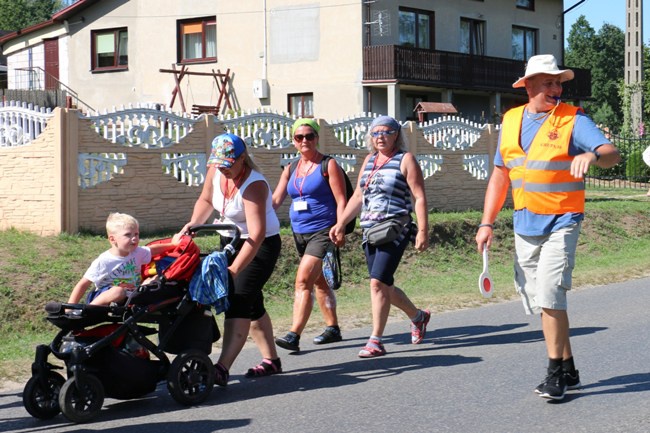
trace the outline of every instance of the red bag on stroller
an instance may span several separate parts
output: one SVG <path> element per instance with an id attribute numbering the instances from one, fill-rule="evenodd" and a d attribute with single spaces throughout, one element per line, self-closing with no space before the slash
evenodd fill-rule
<path id="1" fill-rule="evenodd" d="M 191 236 L 183 235 L 180 244 L 170 251 L 153 256 L 150 263 L 142 267 L 142 276 L 143 280 L 149 277 L 160 275 L 164 276 L 167 281 L 189 282 L 194 274 L 197 267 L 200 263 L 200 249 L 193 240 Z M 171 242 L 171 238 L 167 238 L 153 241 L 147 244 L 148 246 L 161 243 L 167 243 Z"/>

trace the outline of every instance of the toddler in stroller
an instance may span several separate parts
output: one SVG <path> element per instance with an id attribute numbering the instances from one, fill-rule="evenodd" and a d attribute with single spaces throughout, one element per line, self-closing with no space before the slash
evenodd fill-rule
<path id="1" fill-rule="evenodd" d="M 201 260 L 208 254 L 202 254 L 192 238 L 200 230 L 235 230 L 236 236 L 225 249 L 209 254 L 226 257 L 234 252 L 233 245 L 240 239 L 236 226 L 224 224 L 211 224 L 190 228 L 190 236 L 184 236 L 175 248 L 153 257 L 152 263 L 142 267 L 144 283 L 131 294 L 123 305 L 113 303 L 108 306 L 51 302 L 46 305 L 47 320 L 61 329 L 50 344 L 37 346 L 31 377 L 24 387 L 23 403 L 29 414 L 40 419 L 50 419 L 60 412 L 72 422 L 86 422 L 98 414 L 106 397 L 121 399 L 139 398 L 154 391 L 158 383 L 165 380 L 170 394 L 179 404 L 196 405 L 207 399 L 214 385 L 214 368 L 209 356 L 213 345 L 221 336 L 209 302 L 221 306 L 224 300 L 196 292 L 205 289 L 194 282 L 202 279 Z M 64 368 L 47 361 L 50 354 L 64 363 Z M 226 295 L 228 282 L 226 269 L 222 293 Z M 157 344 L 147 336 L 158 334 Z M 67 378 L 55 370 L 65 370 Z M 153 243 L 170 242 L 165 238 Z M 167 354 L 174 354 L 173 362 Z"/>
<path id="2" fill-rule="evenodd" d="M 69 296 L 68 303 L 79 303 L 88 289 L 94 285 L 94 289 L 87 296 L 86 302 L 95 305 L 108 305 L 112 302 L 121 303 L 141 284 L 140 267 L 151 260 L 152 256 L 159 255 L 175 247 L 180 241 L 179 235 L 167 240 L 151 243 L 145 247 L 139 246 L 140 237 L 138 221 L 132 216 L 124 213 L 112 212 L 108 217 L 106 223 L 107 238 L 111 246 L 109 250 L 102 253 L 94 260 L 74 288 Z"/>

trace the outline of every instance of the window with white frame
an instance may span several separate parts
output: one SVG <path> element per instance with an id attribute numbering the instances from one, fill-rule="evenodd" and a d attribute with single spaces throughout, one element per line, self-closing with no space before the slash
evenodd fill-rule
<path id="1" fill-rule="evenodd" d="M 313 97 L 313 93 L 300 93 L 296 94 L 288 94 L 288 110 L 290 114 L 300 117 L 314 117 Z"/>
<path id="2" fill-rule="evenodd" d="M 537 30 L 523 27 L 513 26 L 512 31 L 512 58 L 515 60 L 527 60 L 531 57 L 536 54 L 537 46 Z"/>
<path id="3" fill-rule="evenodd" d="M 96 30 L 91 31 L 91 71 L 114 70 L 123 70 L 128 68 L 128 33 L 126 28 L 120 28 L 116 29 Z"/>
<path id="4" fill-rule="evenodd" d="M 460 52 L 463 53 L 478 55 L 485 55 L 485 22 L 478 20 L 466 18 L 461 18 L 460 27 Z"/>
<path id="5" fill-rule="evenodd" d="M 413 9 L 399 8 L 399 45 L 411 47 L 430 49 L 434 48 L 434 13 L 429 11 L 419 10 Z"/>
<path id="6" fill-rule="evenodd" d="M 181 63 L 216 61 L 216 16 L 184 20 L 178 21 L 178 61 Z"/>

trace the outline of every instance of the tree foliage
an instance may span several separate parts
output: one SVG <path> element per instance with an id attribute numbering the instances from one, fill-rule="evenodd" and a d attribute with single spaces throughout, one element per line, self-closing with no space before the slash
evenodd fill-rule
<path id="1" fill-rule="evenodd" d="M 586 69 L 590 69 L 593 63 L 592 61 L 594 48 L 593 41 L 595 38 L 595 32 L 586 19 L 584 15 L 581 15 L 572 26 L 567 39 L 568 45 L 565 55 L 565 62 L 573 67 Z"/>
<path id="2" fill-rule="evenodd" d="M 620 92 L 624 77 L 624 61 L 625 35 L 622 30 L 612 24 L 605 24 L 596 33 L 582 14 L 571 28 L 568 39 L 568 45 L 565 57 L 567 64 L 571 66 L 590 70 L 592 79 L 592 100 L 584 102 L 584 108 L 596 122 L 609 126 L 612 130 L 621 130 L 624 123 L 623 107 L 621 102 L 623 98 Z"/>
<path id="3" fill-rule="evenodd" d="M 50 19 L 54 12 L 61 8 L 62 4 L 61 0 L 0 0 L 0 30 L 11 31 L 16 31 L 38 23 Z"/>

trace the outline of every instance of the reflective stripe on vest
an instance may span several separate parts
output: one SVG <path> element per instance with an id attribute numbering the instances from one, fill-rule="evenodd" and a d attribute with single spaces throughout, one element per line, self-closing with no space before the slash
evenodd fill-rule
<path id="1" fill-rule="evenodd" d="M 538 214 L 560 214 L 568 212 L 584 212 L 584 180 L 575 178 L 571 175 L 570 169 L 573 158 L 567 153 L 578 108 L 566 104 L 560 103 L 549 117 L 543 123 L 532 142 L 527 155 L 520 146 L 521 126 L 525 105 L 509 110 L 504 116 L 500 149 L 504 163 L 509 172 L 515 209 L 527 209 Z"/>
<path id="2" fill-rule="evenodd" d="M 584 182 L 578 182 L 556 183 L 551 184 L 543 183 L 535 183 L 527 182 L 525 185 L 525 192 L 564 192 L 579 191 L 584 190 Z"/>

